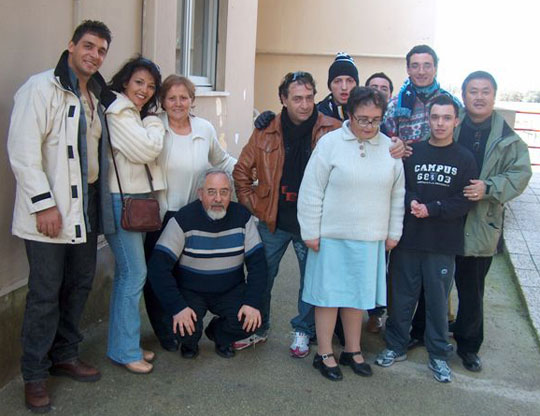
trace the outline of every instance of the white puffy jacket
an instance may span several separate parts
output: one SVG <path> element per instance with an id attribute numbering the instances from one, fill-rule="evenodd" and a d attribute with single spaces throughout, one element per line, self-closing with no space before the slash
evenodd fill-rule
<path id="1" fill-rule="evenodd" d="M 162 190 L 165 186 L 161 170 L 157 164 L 156 160 L 162 149 L 165 130 L 162 122 L 157 116 L 149 115 L 142 120 L 139 112 L 131 100 L 124 95 L 116 93 L 117 98 L 106 111 L 111 141 L 119 174 L 123 193 L 145 193 L 150 192 L 150 186 L 144 165 L 148 163 L 153 181 L 154 190 Z M 109 155 L 110 168 L 109 173 L 109 185 L 112 193 L 119 193 L 118 184 L 111 156 Z"/>

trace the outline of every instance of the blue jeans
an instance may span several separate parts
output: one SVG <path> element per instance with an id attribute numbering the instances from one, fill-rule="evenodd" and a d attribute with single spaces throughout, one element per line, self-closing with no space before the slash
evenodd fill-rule
<path id="1" fill-rule="evenodd" d="M 315 336 L 314 310 L 313 306 L 302 301 L 302 294 L 304 283 L 305 268 L 308 250 L 300 236 L 276 228 L 274 234 L 270 231 L 265 223 L 259 222 L 258 229 L 264 246 L 268 267 L 268 282 L 266 291 L 262 302 L 261 311 L 263 323 L 258 332 L 259 336 L 265 334 L 268 330 L 270 326 L 270 315 L 271 293 L 275 277 L 277 276 L 280 262 L 291 240 L 298 260 L 300 272 L 300 284 L 298 296 L 298 315 L 291 320 L 291 325 L 295 331 L 305 333 L 311 337 Z"/>
<path id="2" fill-rule="evenodd" d="M 140 345 L 140 320 L 139 303 L 147 273 L 144 250 L 144 233 L 124 230 L 121 226 L 121 220 L 122 204 L 120 194 L 112 194 L 116 232 L 105 236 L 115 256 L 115 273 L 110 304 L 110 312 L 107 357 L 118 363 L 125 364 L 143 359 L 142 352 Z M 148 194 L 132 194 L 131 196 L 143 197 Z"/>

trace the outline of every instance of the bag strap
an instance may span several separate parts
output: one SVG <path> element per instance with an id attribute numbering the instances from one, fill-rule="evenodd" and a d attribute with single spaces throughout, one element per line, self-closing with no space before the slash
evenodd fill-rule
<path id="1" fill-rule="evenodd" d="M 105 115 L 104 120 L 108 138 L 108 141 L 110 149 L 116 176 L 119 189 L 121 197 L 122 205 L 124 204 L 124 196 L 121 185 L 119 174 L 115 157 L 112 145 L 111 136 L 108 123 L 107 115 Z M 153 186 L 151 173 L 149 168 L 147 164 L 144 164 L 151 191 L 152 196 L 156 199 L 155 191 Z"/>

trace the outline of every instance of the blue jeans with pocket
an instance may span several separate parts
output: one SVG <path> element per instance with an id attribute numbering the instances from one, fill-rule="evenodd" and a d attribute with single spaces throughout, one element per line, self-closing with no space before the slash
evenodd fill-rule
<path id="1" fill-rule="evenodd" d="M 270 326 L 270 315 L 271 293 L 275 277 L 277 276 L 281 260 L 290 242 L 292 242 L 298 262 L 300 271 L 300 283 L 298 297 L 298 315 L 289 321 L 294 331 L 306 333 L 309 337 L 315 337 L 314 307 L 302 300 L 302 294 L 304 283 L 304 276 L 308 249 L 300 236 L 277 228 L 273 234 L 264 222 L 259 222 L 258 228 L 264 247 L 268 268 L 268 282 L 266 291 L 261 305 L 262 324 L 261 328 L 256 332 L 260 335 L 264 335 L 268 330 Z"/>
<path id="2" fill-rule="evenodd" d="M 139 303 L 147 273 L 144 249 L 144 233 L 124 230 L 121 226 L 122 203 L 119 193 L 112 193 L 116 232 L 113 234 L 107 234 L 106 238 L 115 256 L 115 272 L 110 303 L 107 357 L 118 363 L 123 364 L 141 360 L 143 357 L 140 345 L 140 318 Z M 147 194 L 124 194 L 124 196 L 141 197 L 149 196 Z"/>

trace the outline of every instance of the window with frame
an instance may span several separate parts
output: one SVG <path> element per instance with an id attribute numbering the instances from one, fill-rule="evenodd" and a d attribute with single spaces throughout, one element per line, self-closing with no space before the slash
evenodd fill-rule
<path id="1" fill-rule="evenodd" d="M 178 0 L 177 9 L 176 65 L 177 72 L 190 78 L 198 88 L 211 90 L 215 87 L 218 21 L 219 0 Z"/>

